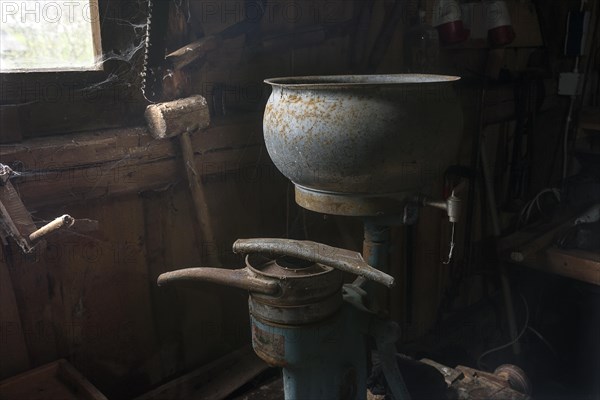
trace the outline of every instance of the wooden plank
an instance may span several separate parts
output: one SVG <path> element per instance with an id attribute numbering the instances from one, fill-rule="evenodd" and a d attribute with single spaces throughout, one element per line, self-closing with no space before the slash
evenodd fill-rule
<path id="1" fill-rule="evenodd" d="M 212 362 L 190 373 L 169 382 L 137 398 L 136 400 L 181 399 L 191 399 L 216 400 L 223 399 L 230 394 L 256 376 L 269 368 L 267 364 L 257 357 L 250 346 L 246 346 Z"/>
<path id="2" fill-rule="evenodd" d="M 98 0 L 89 0 L 89 21 L 91 25 L 92 36 L 93 46 L 93 52 L 96 60 L 102 60 L 103 56 L 102 46 L 101 39 L 101 31 Z M 99 64 L 95 67 L 98 69 L 103 69 L 103 64 Z"/>
<path id="3" fill-rule="evenodd" d="M 181 160 L 173 158 L 168 160 L 146 163 L 134 161 L 104 165 L 98 167 L 81 169 L 71 169 L 58 172 L 58 176 L 54 179 L 30 180 L 15 184 L 25 205 L 30 209 L 51 205 L 61 205 L 98 199 L 134 194 L 149 190 L 161 190 L 184 179 L 181 169 Z M 255 148 L 226 151 L 205 156 L 195 156 L 197 168 L 201 176 L 216 175 L 221 175 L 238 171 L 248 166 L 254 166 L 257 156 L 261 151 L 261 146 Z"/>
<path id="4" fill-rule="evenodd" d="M 190 370 L 217 358 L 232 349 L 223 349 L 224 334 L 212 334 L 223 319 L 222 305 L 232 301 L 224 293 L 223 288 L 209 285 L 200 287 L 196 290 L 188 290 L 177 288 L 157 288 L 155 279 L 151 277 L 151 292 L 155 316 L 161 356 L 165 359 L 164 373 L 170 372 L 165 378 Z M 192 204 L 187 188 L 182 184 L 162 193 L 154 205 L 149 204 L 146 212 L 150 212 L 157 207 L 162 207 L 161 215 L 152 217 L 162 219 L 163 235 L 159 235 L 146 244 L 146 251 L 152 264 L 148 264 L 149 276 L 154 277 L 164 270 L 168 270 L 204 265 L 202 256 L 207 249 L 196 246 L 194 227 L 190 223 Z M 151 249 L 154 240 L 161 240 L 160 249 Z M 223 216 L 221 223 L 228 226 L 231 222 Z M 217 215 L 222 215 L 212 207 L 210 211 Z M 220 191 L 211 185 L 210 190 Z M 168 353 L 172 351 L 178 351 L 177 355 Z M 153 228 L 147 223 L 146 230 Z"/>
<path id="5" fill-rule="evenodd" d="M 69 363 L 65 360 L 57 360 L 58 368 L 57 374 L 62 382 L 63 382 L 76 393 L 78 400 L 82 397 L 88 398 L 91 400 L 109 400 L 94 386 L 77 370 Z"/>
<path id="6" fill-rule="evenodd" d="M 124 195 L 154 189 L 159 189 L 178 181 L 182 176 L 179 156 L 175 144 L 166 140 L 153 140 L 143 128 L 101 132 L 57 138 L 33 140 L 22 145 L 0 147 L 0 162 L 23 164 L 23 178 L 15 182 L 25 204 L 31 208 L 52 204 L 61 204 L 86 201 L 99 198 Z M 254 165 L 264 149 L 260 124 L 253 119 L 230 124 L 218 125 L 194 136 L 193 140 L 197 169 L 202 176 L 230 173 Z"/>
<path id="7" fill-rule="evenodd" d="M 74 217 L 85 216 L 99 221 L 103 239 L 63 231 L 48 239 L 48 254 L 42 259 L 48 266 L 48 284 L 53 295 L 47 302 L 51 307 L 60 355 L 68 354 L 72 363 L 87 376 L 94 377 L 94 383 L 109 396 L 118 393 L 126 397 L 131 396 L 144 385 L 150 385 L 161 380 L 160 359 L 156 352 L 157 344 L 150 300 L 149 281 L 143 236 L 144 228 L 144 209 L 137 195 L 129 195 L 120 199 L 70 206 L 69 211 Z M 40 216 L 56 213 L 54 208 L 41 211 Z M 137 386 L 128 381 L 134 378 L 138 381 Z"/>
<path id="8" fill-rule="evenodd" d="M 442 295 L 438 286 L 438 275 L 444 266 L 440 263 L 446 255 L 440 252 L 441 234 L 441 224 L 442 218 L 447 218 L 438 210 L 426 207 L 421 210 L 418 223 L 415 230 L 414 247 L 415 264 L 413 280 L 413 291 L 414 295 L 412 307 L 413 322 L 406 328 L 406 339 L 422 336 L 435 321 L 438 306 Z"/>
<path id="9" fill-rule="evenodd" d="M 156 289 L 153 299 L 160 350 L 166 353 L 180 351 L 180 354 L 166 354 L 163 374 L 171 375 L 195 368 L 249 342 L 250 330 L 248 325 L 247 292 L 214 285 L 201 285 L 195 290 L 177 288 L 171 294 L 163 288 L 152 287 L 156 281 L 152 277 L 163 271 L 195 266 L 207 266 L 206 252 L 218 252 L 227 267 L 243 267 L 243 258 L 232 253 L 231 248 L 233 241 L 241 237 L 256 237 L 264 234 L 275 237 L 280 236 L 284 229 L 282 222 L 285 218 L 285 205 L 281 203 L 288 182 L 279 175 L 273 176 L 250 173 L 254 171 L 248 169 L 248 173 L 216 176 L 206 182 L 210 212 L 219 217 L 219 224 L 214 228 L 218 244 L 199 248 L 195 244 L 193 226 L 189 223 L 192 204 L 186 187 L 179 185 L 163 192 L 144 194 L 146 216 L 154 221 L 146 221 L 146 232 L 152 232 L 153 238 L 146 236 L 145 244 L 149 270 L 151 292 Z"/>
<path id="10" fill-rule="evenodd" d="M 195 244 L 193 226 L 189 223 L 192 204 L 187 189 L 183 184 L 161 193 L 153 209 L 160 207 L 164 216 L 158 215 L 153 218 L 164 218 L 164 236 L 155 238 L 156 242 L 162 241 L 160 250 L 150 248 L 151 244 L 147 242 L 147 253 L 162 258 L 164 253 L 164 265 L 158 265 L 163 261 L 155 260 L 156 265 L 152 267 L 157 272 L 162 269 L 170 270 L 194 266 L 209 266 L 206 255 L 210 252 L 218 252 L 225 266 L 232 267 L 243 267 L 243 258 L 232 253 L 232 244 L 237 238 L 265 235 L 276 237 L 281 235 L 285 230 L 282 222 L 285 218 L 285 205 L 281 203 L 288 182 L 279 174 L 275 174 L 273 169 L 267 171 L 255 170 L 262 160 L 269 160 L 264 149 L 260 161 L 255 153 L 251 169 L 216 175 L 207 180 L 207 200 L 211 213 L 219 218 L 215 228 L 216 244 L 208 244 L 200 248 Z M 170 329 L 182 336 L 185 369 L 194 368 L 248 342 L 249 332 L 246 292 L 212 285 L 199 285 L 198 290 L 177 290 L 177 308 L 166 308 L 165 313 L 180 313 L 181 324 Z M 146 194 L 148 198 L 154 195 Z"/>
<path id="11" fill-rule="evenodd" d="M 541 237 L 541 241 L 548 241 L 548 237 L 552 237 L 557 234 L 560 230 L 564 229 L 573 223 L 576 217 L 572 214 L 568 214 L 570 215 L 557 217 L 553 221 L 530 228 L 524 229 L 502 238 L 498 240 L 496 248 L 498 253 L 505 258 L 509 256 L 511 252 L 516 251 L 520 248 L 525 248 L 530 244 L 537 242 Z M 541 249 L 540 247 L 536 251 Z M 532 254 L 530 251 L 528 254 Z"/>
<path id="12" fill-rule="evenodd" d="M 559 275 L 595 285 L 600 286 L 600 253 L 595 253 L 578 250 L 563 250 L 555 248 L 547 249 L 540 263 L 529 263 L 526 265 L 542 271 Z"/>
<path id="13" fill-rule="evenodd" d="M 253 201 L 240 197 L 237 191 L 242 182 L 232 179 L 207 182 L 208 201 L 211 213 L 219 218 L 219 222 L 215 227 L 216 243 L 206 243 L 199 248 L 196 244 L 194 228 L 190 221 L 193 206 L 187 189 L 181 185 L 175 188 L 169 199 L 168 227 L 165 236 L 166 263 L 165 268 L 170 270 L 196 266 L 211 266 L 208 262 L 208 254 L 217 252 L 222 258 L 224 265 L 230 267 L 242 267 L 243 261 L 232 254 L 231 247 L 234 237 L 256 237 L 255 225 L 247 223 L 249 217 L 254 222 L 261 216 L 252 208 Z M 247 292 L 221 286 L 206 284 L 191 288 L 177 288 L 178 309 L 171 312 L 179 312 L 181 321 L 179 328 L 182 339 L 184 369 L 189 370 L 221 356 L 248 343 L 250 329 L 248 325 Z M 251 216 L 244 219 L 244 213 Z"/>
<path id="14" fill-rule="evenodd" d="M 183 369 L 183 351 L 181 332 L 181 312 L 177 294 L 177 289 L 172 287 L 159 288 L 156 283 L 159 275 L 170 270 L 171 264 L 167 261 L 166 248 L 169 239 L 169 219 L 170 195 L 163 193 L 148 193 L 143 197 L 145 226 L 144 239 L 151 299 L 159 350 L 161 371 L 163 379 L 170 377 Z"/>
<path id="15" fill-rule="evenodd" d="M 564 230 L 573 225 L 573 219 L 570 218 L 550 228 L 542 230 L 535 230 L 539 232 L 528 240 L 528 241 L 510 249 L 509 260 L 515 262 L 523 262 L 528 258 L 534 257 L 538 252 L 551 245 L 559 233 Z"/>
<path id="16" fill-rule="evenodd" d="M 33 222 L 30 214 L 25 207 L 20 198 L 19 194 L 15 189 L 11 182 L 8 181 L 0 186 L 0 222 L 3 226 L 2 237 L 7 236 L 12 237 L 23 251 L 27 253 L 33 251 L 33 244 L 29 236 L 38 229 Z"/>
<path id="17" fill-rule="evenodd" d="M 8 143 L 21 141 L 23 136 L 23 130 L 20 112 L 21 106 L 17 105 L 0 105 L 0 114 L 3 118 L 0 118 L 0 143 Z"/>
<path id="18" fill-rule="evenodd" d="M 198 391 L 194 394 L 194 398 L 206 400 L 222 400 L 234 392 L 248 382 L 270 367 L 253 353 L 241 359 L 235 364 L 223 371 L 213 379 L 200 387 Z"/>
<path id="19" fill-rule="evenodd" d="M 7 266 L 4 262 L 0 262 L 0 379 L 17 374 L 26 370 L 30 367 L 28 354 L 16 300 Z"/>
<path id="20" fill-rule="evenodd" d="M 258 387 L 252 388 L 248 391 L 238 395 L 230 400 L 285 400 L 284 390 L 283 377 L 277 377 L 269 382 L 265 383 Z M 367 399 L 377 400 L 377 397 L 368 395 Z M 380 398 L 384 398 L 382 395 Z"/>
<path id="21" fill-rule="evenodd" d="M 56 360 L 57 356 L 56 340 L 51 303 L 52 297 L 49 273 L 46 263 L 41 259 L 42 253 L 26 256 L 15 246 L 3 246 L 1 262 L 9 272 L 19 312 L 21 324 L 26 343 L 30 361 L 32 365 L 39 365 Z"/>
<path id="22" fill-rule="evenodd" d="M 172 141 L 153 139 L 145 127 L 106 130 L 44 138 L 33 139 L 17 144 L 0 146 L 0 162 L 7 164 L 16 161 L 21 163 L 27 171 L 34 170 L 56 170 L 89 167 L 119 161 L 125 158 L 139 158 L 147 161 L 168 158 L 176 155 L 177 150 Z M 241 148 L 262 143 L 262 130 L 261 121 L 254 116 L 232 118 L 232 122 L 216 121 L 206 130 L 193 135 L 193 142 L 196 152 L 201 154 L 221 151 L 234 148 Z"/>
<path id="23" fill-rule="evenodd" d="M 80 400 L 106 400 L 108 399 L 71 365 L 65 360 L 58 360 L 10 378 L 0 382 L 0 398 L 8 400 L 45 400 L 49 399 Z"/>

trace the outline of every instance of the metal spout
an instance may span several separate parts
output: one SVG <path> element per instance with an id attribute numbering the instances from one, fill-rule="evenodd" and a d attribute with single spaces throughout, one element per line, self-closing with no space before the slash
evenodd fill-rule
<path id="1" fill-rule="evenodd" d="M 203 282 L 217 284 L 247 290 L 252 292 L 276 296 L 280 291 L 279 284 L 273 280 L 263 279 L 257 276 L 247 268 L 243 269 L 232 270 L 217 268 L 209 268 L 199 267 L 179 270 L 166 273 L 160 275 L 157 282 L 159 287 L 174 284 L 190 283 L 195 284 Z"/>
<path id="2" fill-rule="evenodd" d="M 451 263 L 453 256 L 455 245 L 455 227 L 460 218 L 462 210 L 462 202 L 460 198 L 456 196 L 454 190 L 449 198 L 444 201 L 437 201 L 426 198 L 421 199 L 423 206 L 428 206 L 440 209 L 446 212 L 452 229 L 451 234 L 448 259 L 442 263 L 446 265 Z"/>
<path id="3" fill-rule="evenodd" d="M 233 248 L 234 253 L 241 253 L 245 254 L 254 253 L 260 253 L 272 257 L 289 256 L 312 262 L 320 263 L 342 271 L 357 275 L 389 287 L 394 287 L 394 278 L 387 274 L 374 268 L 365 262 L 361 254 L 351 251 L 337 248 L 318 243 L 307 241 L 301 241 L 286 239 L 252 239 L 238 240 L 234 243 Z"/>
<path id="4" fill-rule="evenodd" d="M 456 196 L 454 190 L 449 198 L 445 200 L 433 200 L 428 198 L 424 198 L 420 201 L 424 206 L 428 206 L 440 209 L 446 212 L 451 223 L 457 223 L 460 218 L 462 209 L 461 199 Z"/>

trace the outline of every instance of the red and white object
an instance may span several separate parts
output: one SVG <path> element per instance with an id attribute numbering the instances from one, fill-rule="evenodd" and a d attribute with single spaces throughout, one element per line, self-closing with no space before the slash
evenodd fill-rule
<path id="1" fill-rule="evenodd" d="M 510 14 L 505 0 L 484 0 L 484 12 L 485 24 L 488 30 L 488 41 L 492 47 L 498 47 L 507 45 L 513 42 L 515 38 L 515 33 L 513 29 Z"/>
<path id="2" fill-rule="evenodd" d="M 457 0 L 437 0 L 433 12 L 433 26 L 438 30 L 441 42 L 445 44 L 455 44 L 466 40 L 469 36 L 469 30 L 465 29 L 462 19 L 462 12 Z"/>

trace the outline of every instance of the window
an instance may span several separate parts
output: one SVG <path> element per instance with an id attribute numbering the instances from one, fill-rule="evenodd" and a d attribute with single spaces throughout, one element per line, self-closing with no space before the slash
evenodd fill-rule
<path id="1" fill-rule="evenodd" d="M 100 31 L 98 5 L 96 0 L 0 0 L 0 72 L 67 71 L 82 71 L 97 70 L 102 68 L 101 58 Z"/>
<path id="2" fill-rule="evenodd" d="M 143 111 L 147 103 L 141 92 L 141 86 L 148 5 L 147 0 L 0 0 L 0 45 L 3 49 L 0 59 L 0 122 L 10 121 L 9 115 L 18 115 L 18 124 L 6 127 L 4 123 L 0 127 L 0 143 L 8 143 L 36 137 L 143 124 Z M 43 32 L 43 37 L 32 38 L 36 32 Z M 33 45 L 23 44 L 28 38 Z M 23 60 L 29 61 L 23 66 Z"/>

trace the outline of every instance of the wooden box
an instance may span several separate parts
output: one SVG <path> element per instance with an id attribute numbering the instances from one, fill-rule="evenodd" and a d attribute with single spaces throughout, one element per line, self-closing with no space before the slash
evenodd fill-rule
<path id="1" fill-rule="evenodd" d="M 65 360 L 59 360 L 4 380 L 0 382 L 0 400 L 107 400 L 107 398 L 97 389 L 70 364 Z"/>

